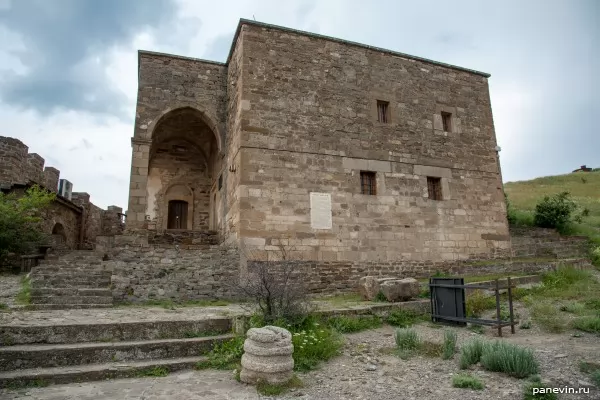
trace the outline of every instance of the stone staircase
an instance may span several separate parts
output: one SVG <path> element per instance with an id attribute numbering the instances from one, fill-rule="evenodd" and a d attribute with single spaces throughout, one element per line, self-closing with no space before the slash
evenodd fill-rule
<path id="1" fill-rule="evenodd" d="M 95 324 L 15 325 L 0 325 L 0 388 L 15 388 L 36 385 L 58 384 L 153 375 L 157 370 L 170 372 L 194 367 L 216 344 L 233 338 L 231 318 L 214 317 L 208 319 L 123 322 L 115 322 Z"/>
<path id="2" fill-rule="evenodd" d="M 31 309 L 100 308 L 112 307 L 113 303 L 111 288 L 111 272 L 104 269 L 101 253 L 89 250 L 78 250 L 57 256 L 50 256 L 31 270 Z"/>

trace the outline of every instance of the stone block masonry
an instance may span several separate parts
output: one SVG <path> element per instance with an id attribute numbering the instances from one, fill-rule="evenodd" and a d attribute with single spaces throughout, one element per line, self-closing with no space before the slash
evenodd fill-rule
<path id="1" fill-rule="evenodd" d="M 240 21 L 226 64 L 143 51 L 139 55 L 139 86 L 133 149 L 128 224 L 130 230 L 209 229 L 217 231 L 224 239 L 249 249 L 258 258 L 265 258 L 282 244 L 292 248 L 294 258 L 315 261 L 361 262 L 452 261 L 491 257 L 511 250 L 488 86 L 488 74 L 336 39 L 250 21 Z M 311 192 L 330 196 L 330 207 L 319 211 L 328 224 L 312 225 Z M 365 177 L 370 176 L 369 192 L 365 191 Z M 171 222 L 185 220 L 184 227 Z M 187 146 L 175 142 L 184 138 Z"/>

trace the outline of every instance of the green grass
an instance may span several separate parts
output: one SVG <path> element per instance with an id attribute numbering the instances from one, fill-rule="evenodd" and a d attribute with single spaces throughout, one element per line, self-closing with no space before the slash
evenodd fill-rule
<path id="1" fill-rule="evenodd" d="M 364 301 L 360 295 L 356 293 L 348 293 L 346 294 L 341 294 L 333 296 L 329 296 L 315 297 L 314 300 L 319 301 L 327 302 L 335 306 L 343 306 L 349 304 L 359 303 Z"/>
<path id="2" fill-rule="evenodd" d="M 49 386 L 49 382 L 43 379 L 39 378 L 32 381 L 12 381 L 7 384 L 6 387 L 9 390 L 16 390 L 28 388 L 37 388 Z"/>
<path id="3" fill-rule="evenodd" d="M 481 316 L 483 312 L 490 309 L 494 309 L 496 306 L 496 301 L 494 297 L 485 295 L 483 291 L 479 290 L 475 290 L 467 294 L 466 305 L 467 316 L 477 318 Z"/>
<path id="4" fill-rule="evenodd" d="M 198 362 L 196 365 L 196 369 L 205 369 L 209 368 L 220 369 L 227 369 L 232 370 L 236 368 L 240 361 L 243 354 L 243 346 L 245 338 L 240 336 L 238 336 L 226 342 L 215 344 L 212 350 L 208 354 L 206 360 Z"/>
<path id="5" fill-rule="evenodd" d="M 452 377 L 452 383 L 453 387 L 460 388 L 466 388 L 476 390 L 480 390 L 484 389 L 484 385 L 482 381 L 475 377 L 469 374 L 465 373 L 460 373 Z"/>
<path id="6" fill-rule="evenodd" d="M 589 215 L 583 218 L 582 223 L 573 224 L 566 233 L 586 236 L 596 246 L 600 246 L 600 191 L 596 188 L 600 187 L 600 171 L 586 173 L 572 173 L 563 175 L 543 177 L 527 181 L 515 182 L 509 182 L 504 185 L 504 189 L 510 202 L 512 212 L 517 220 L 517 225 L 533 226 L 533 212 L 537 203 L 545 196 L 550 196 L 567 190 L 575 202 L 581 207 L 589 210 Z M 593 260 L 596 264 L 600 266 L 600 257 Z"/>
<path id="7" fill-rule="evenodd" d="M 600 363 L 588 362 L 584 362 L 583 360 L 580 364 L 580 368 L 581 372 L 588 374 L 592 380 L 595 385 L 599 388 L 600 388 Z"/>
<path id="8" fill-rule="evenodd" d="M 457 336 L 456 332 L 452 330 L 446 329 L 444 333 L 443 352 L 442 359 L 449 359 L 453 358 L 456 352 L 456 348 Z"/>
<path id="9" fill-rule="evenodd" d="M 387 316 L 385 320 L 386 323 L 393 326 L 403 328 L 409 327 L 413 325 L 418 322 L 421 322 L 429 320 L 429 316 L 426 314 L 418 314 L 411 311 L 404 310 L 398 309 L 393 309 Z"/>
<path id="10" fill-rule="evenodd" d="M 379 291 L 375 297 L 373 301 L 376 302 L 387 302 L 387 299 L 383 293 L 384 292 Z"/>
<path id="11" fill-rule="evenodd" d="M 539 367 L 532 350 L 506 342 L 497 340 L 492 342 L 475 339 L 464 345 L 461 351 L 461 356 L 459 364 L 461 369 L 465 369 L 478 363 L 486 370 L 494 372 L 501 372 L 517 378 L 524 378 L 538 373 Z"/>
<path id="12" fill-rule="evenodd" d="M 310 317 L 300 325 L 296 327 L 282 326 L 293 333 L 292 340 L 294 347 L 293 357 L 296 371 L 307 371 L 317 368 L 322 361 L 327 361 L 339 354 L 343 343 L 343 338 L 339 332 L 314 318 Z"/>
<path id="13" fill-rule="evenodd" d="M 600 333 L 600 316 L 587 316 L 585 317 L 581 317 L 574 320 L 573 323 L 574 328 L 583 331 L 593 333 Z"/>
<path id="14" fill-rule="evenodd" d="M 16 302 L 20 304 L 26 305 L 30 304 L 31 300 L 31 281 L 29 277 L 25 276 L 21 278 L 21 288 L 17 295 L 16 296 Z"/>
<path id="15" fill-rule="evenodd" d="M 8 305 L 4 303 L 0 303 L 0 310 L 5 310 L 9 309 L 9 306 Z"/>
<path id="16" fill-rule="evenodd" d="M 277 396 L 283 394 L 287 392 L 291 389 L 302 388 L 303 386 L 303 382 L 295 374 L 290 381 L 284 384 L 276 385 L 278 384 L 269 384 L 265 382 L 259 382 L 256 386 L 257 392 L 265 396 Z"/>
<path id="17" fill-rule="evenodd" d="M 355 316 L 357 317 L 339 316 L 331 317 L 327 319 L 327 324 L 340 333 L 351 333 L 358 332 L 369 329 L 375 329 L 381 327 L 383 324 L 380 317 L 373 315 L 366 316 Z"/>
<path id="18" fill-rule="evenodd" d="M 137 377 L 163 377 L 169 375 L 169 370 L 164 367 L 160 367 L 156 366 L 158 367 L 154 367 L 141 370 L 136 372 L 135 375 Z"/>

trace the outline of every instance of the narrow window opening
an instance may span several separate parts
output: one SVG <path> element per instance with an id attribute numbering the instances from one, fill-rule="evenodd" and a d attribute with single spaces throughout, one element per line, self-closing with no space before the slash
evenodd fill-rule
<path id="1" fill-rule="evenodd" d="M 389 102 L 385 101 L 377 100 L 378 121 L 382 123 L 389 123 Z"/>
<path id="2" fill-rule="evenodd" d="M 452 132 L 452 114 L 447 112 L 441 112 L 442 119 L 443 125 L 443 130 L 446 132 Z"/>
<path id="3" fill-rule="evenodd" d="M 376 195 L 376 173 L 369 171 L 360 171 L 361 185 L 361 193 L 368 195 Z"/>
<path id="4" fill-rule="evenodd" d="M 428 193 L 428 195 L 429 199 L 434 200 L 443 200 L 442 195 L 441 178 L 437 177 L 427 177 Z"/>
<path id="5" fill-rule="evenodd" d="M 221 174 L 218 179 L 218 190 L 221 190 L 223 181 L 222 176 Z"/>

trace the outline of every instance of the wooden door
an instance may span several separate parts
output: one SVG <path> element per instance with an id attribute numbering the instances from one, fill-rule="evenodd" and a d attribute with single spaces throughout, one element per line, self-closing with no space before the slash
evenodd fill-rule
<path id="1" fill-rule="evenodd" d="M 184 201 L 178 200 L 169 201 L 168 208 L 168 220 L 167 229 L 187 229 L 187 219 L 188 203 Z"/>

